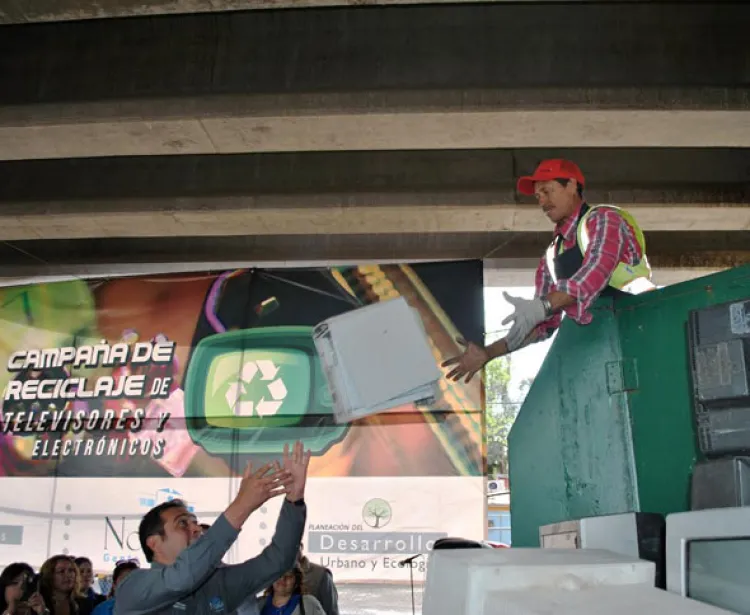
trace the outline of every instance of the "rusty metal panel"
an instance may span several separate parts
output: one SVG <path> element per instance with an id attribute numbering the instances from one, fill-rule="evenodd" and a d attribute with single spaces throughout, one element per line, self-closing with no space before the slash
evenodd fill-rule
<path id="1" fill-rule="evenodd" d="M 538 546 L 539 526 L 592 515 L 626 512 L 636 509 L 636 502 L 628 411 L 624 392 L 609 393 L 613 384 L 610 365 L 618 365 L 621 358 L 617 327 L 610 300 L 601 300 L 595 309 L 594 322 L 584 327 L 565 321 L 536 378 L 509 436 L 512 534 L 513 546 Z"/>

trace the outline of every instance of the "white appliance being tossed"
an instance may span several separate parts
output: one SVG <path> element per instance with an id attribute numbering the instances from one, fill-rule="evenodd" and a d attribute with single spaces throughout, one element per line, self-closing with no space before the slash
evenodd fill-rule
<path id="1" fill-rule="evenodd" d="M 333 401 L 334 418 L 339 423 L 346 423 L 363 417 L 410 404 L 427 404 L 439 395 L 438 383 L 442 375 L 430 346 L 429 339 L 418 311 L 410 306 L 403 297 L 391 300 L 370 305 L 329 318 L 315 327 L 313 337 Z"/>
<path id="2" fill-rule="evenodd" d="M 434 549 L 429 556 L 423 602 L 422 615 L 566 615 L 721 615 L 729 612 L 656 588 L 654 584 L 655 572 L 654 563 L 602 550 L 584 549 L 554 549 L 512 548 L 508 549 Z"/>

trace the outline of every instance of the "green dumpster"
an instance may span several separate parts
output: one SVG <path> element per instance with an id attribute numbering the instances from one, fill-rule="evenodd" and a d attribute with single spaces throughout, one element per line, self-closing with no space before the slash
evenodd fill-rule
<path id="1" fill-rule="evenodd" d="M 565 320 L 530 390 L 509 436 L 509 461 L 513 547 L 538 547 L 538 530 L 540 525 L 597 515 L 635 511 L 665 513 L 689 510 L 691 468 L 700 457 L 695 434 L 687 330 L 688 313 L 695 309 L 750 297 L 750 266 L 744 266 L 637 296 L 599 300 L 594 308 L 594 321 L 585 327 Z"/>

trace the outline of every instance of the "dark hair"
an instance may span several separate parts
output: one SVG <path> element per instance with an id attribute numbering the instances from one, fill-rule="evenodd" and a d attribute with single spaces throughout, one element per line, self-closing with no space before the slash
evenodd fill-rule
<path id="1" fill-rule="evenodd" d="M 558 178 L 554 180 L 564 187 L 570 183 L 571 179 L 567 178 Z M 579 198 L 583 199 L 583 193 L 584 187 L 582 183 L 577 182 L 577 193 Z"/>
<path id="2" fill-rule="evenodd" d="M 297 562 L 294 567 L 283 574 L 279 576 L 278 580 L 287 574 L 293 574 L 295 578 L 295 584 L 292 593 L 302 595 L 308 593 L 305 582 L 305 576 L 301 567 Z M 265 590 L 265 595 L 273 595 L 273 583 Z"/>
<path id="3" fill-rule="evenodd" d="M 112 585 L 109 593 L 109 597 L 113 597 L 115 592 L 115 586 L 122 575 L 126 572 L 139 569 L 139 565 L 137 561 L 132 559 L 130 560 L 121 561 L 116 564 L 112 574 Z"/>
<path id="4" fill-rule="evenodd" d="M 206 523 L 201 523 L 200 526 L 204 531 L 208 531 L 206 530 L 210 529 L 211 525 Z"/>
<path id="5" fill-rule="evenodd" d="M 83 556 L 79 556 L 74 559 L 74 563 L 80 568 L 80 566 L 84 564 L 88 564 L 93 566 L 92 561 L 87 557 Z"/>
<path id="6" fill-rule="evenodd" d="M 137 562 L 133 560 L 126 560 L 128 561 L 118 562 L 113 570 L 112 579 L 113 585 L 115 584 L 121 575 L 125 572 L 135 570 L 140 568 Z"/>
<path id="7" fill-rule="evenodd" d="M 8 565 L 0 575 L 0 613 L 4 613 L 7 609 L 8 605 L 5 600 L 5 589 L 15 581 L 15 579 L 24 574 L 33 577 L 35 573 L 32 567 L 28 564 L 24 562 L 16 562 Z"/>
<path id="8" fill-rule="evenodd" d="M 148 538 L 155 535 L 164 536 L 164 523 L 162 517 L 162 513 L 167 510 L 174 508 L 188 508 L 182 499 L 173 499 L 157 506 L 148 511 L 143 517 L 140 523 L 138 532 L 139 540 L 147 562 L 151 563 L 153 560 L 154 552 L 147 544 Z"/>

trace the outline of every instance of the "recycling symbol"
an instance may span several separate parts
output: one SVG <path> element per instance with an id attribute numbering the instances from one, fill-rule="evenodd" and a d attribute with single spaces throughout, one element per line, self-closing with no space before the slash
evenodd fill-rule
<path id="1" fill-rule="evenodd" d="M 246 417 L 257 416 L 261 417 L 275 415 L 280 409 L 287 394 L 287 389 L 282 379 L 276 377 L 280 369 L 270 360 L 251 360 L 244 363 L 238 380 L 229 385 L 225 398 L 228 405 L 233 408 L 235 415 Z M 257 391 L 260 383 L 263 391 L 259 400 L 247 400 L 248 388 L 252 387 L 252 391 Z"/>

